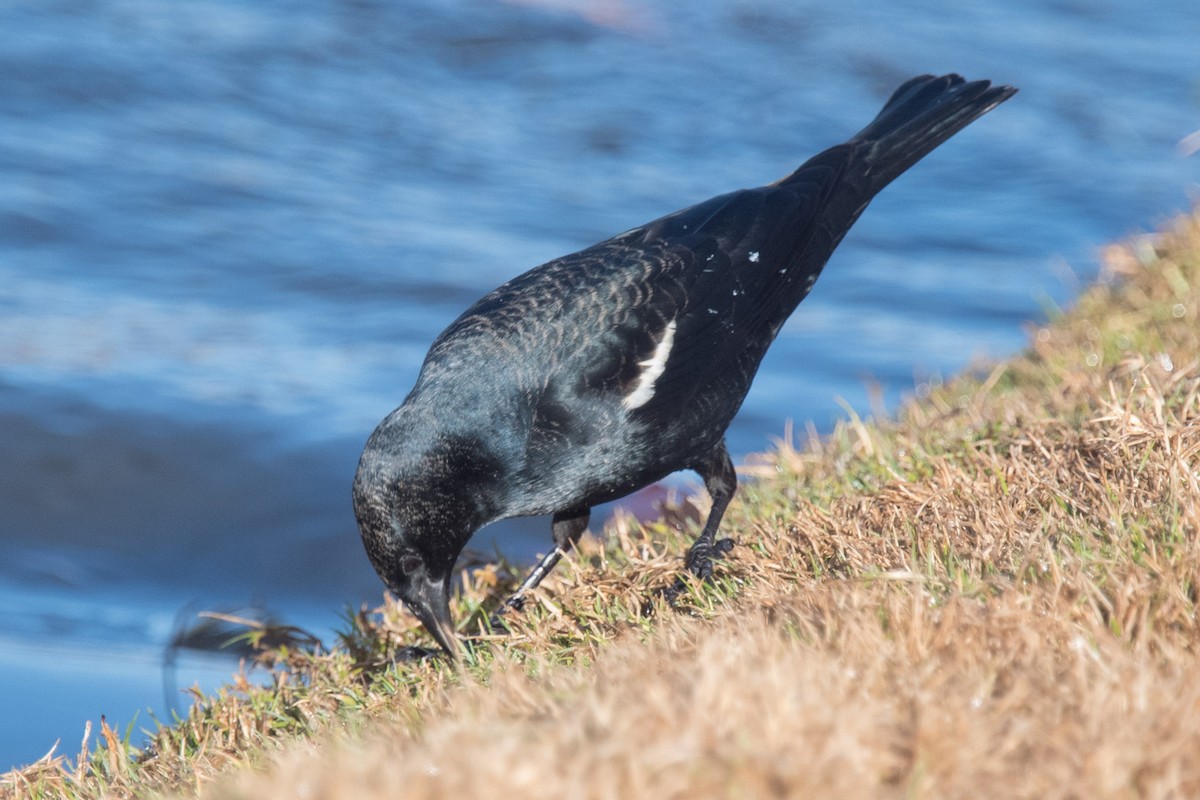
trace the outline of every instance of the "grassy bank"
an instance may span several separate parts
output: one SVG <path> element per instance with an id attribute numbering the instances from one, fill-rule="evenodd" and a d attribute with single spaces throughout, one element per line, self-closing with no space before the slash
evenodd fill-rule
<path id="1" fill-rule="evenodd" d="M 827 438 L 783 447 L 746 468 L 757 480 L 744 487 L 723 528 L 739 543 L 710 586 L 696 586 L 677 611 L 642 608 L 646 597 L 673 579 L 697 509 L 673 508 L 662 523 L 644 527 L 619 519 L 605 545 L 590 540 L 513 621 L 514 635 L 484 642 L 461 672 L 438 660 L 393 666 L 394 648 L 422 637 L 411 618 L 394 606 L 359 617 L 334 653 L 275 650 L 276 678 L 266 689 L 236 682 L 137 753 L 106 725 L 93 736 L 94 749 L 78 758 L 53 757 L 4 778 L 4 796 L 89 798 L 157 794 L 222 798 L 547 797 L 1176 797 L 1200 795 L 1200 311 L 1200 216 L 1177 221 L 1169 231 L 1107 250 L 1104 280 L 1081 297 L 1074 309 L 1033 332 L 1025 354 L 947 383 L 883 423 L 848 420 Z M 503 569 L 486 568 L 470 575 L 455 614 L 467 634 L 513 583 Z"/>

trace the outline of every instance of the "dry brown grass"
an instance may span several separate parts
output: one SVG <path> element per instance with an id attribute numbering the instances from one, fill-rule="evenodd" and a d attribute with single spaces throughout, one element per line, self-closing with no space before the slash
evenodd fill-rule
<path id="1" fill-rule="evenodd" d="M 136 759 L 113 741 L 75 766 L 57 758 L 8 778 L 11 796 L 121 797 L 167 790 L 207 798 L 544 797 L 1189 797 L 1200 796 L 1200 231 L 1199 216 L 1178 221 L 1168 233 L 1109 249 L 1105 279 L 1064 316 L 1035 331 L 1027 354 L 949 383 L 882 424 L 850 419 L 827 438 L 781 449 L 747 469 L 757 477 L 728 516 L 726 530 L 740 542 L 713 586 L 695 586 L 683 613 L 642 614 L 643 598 L 673 577 L 684 538 L 670 522 L 643 528 L 621 519 L 605 546 L 592 541 L 535 596 L 540 601 L 514 620 L 515 634 L 482 647 L 461 673 L 439 662 L 388 666 L 394 642 L 416 637 L 413 620 L 394 606 L 357 622 L 350 647 L 332 654 L 276 653 L 283 671 L 266 690 L 242 685 L 202 704 L 185 724 L 160 734 L 152 754 Z M 500 571 L 485 568 L 470 577 L 457 613 L 468 633 L 511 584 Z"/>
<path id="2" fill-rule="evenodd" d="M 527 664 L 500 663 L 487 686 L 468 684 L 453 697 L 450 712 L 417 732 L 406 726 L 382 726 L 359 738 L 310 743 L 284 750 L 265 773 L 244 772 L 210 792 L 209 797 L 418 798 L 516 796 L 532 798 L 591 797 L 1050 797 L 1193 796 L 1200 785 L 1200 672 L 1177 647 L 1128 648 L 1099 625 L 1081 625 L 1067 601 L 1010 591 L 985 603 L 960 595 L 941 602 L 918 586 L 878 582 L 854 588 L 825 584 L 767 612 L 725 617 L 709 626 L 669 623 L 646 643 L 626 642 L 607 649 L 588 670 L 553 668 L 531 677 Z"/>

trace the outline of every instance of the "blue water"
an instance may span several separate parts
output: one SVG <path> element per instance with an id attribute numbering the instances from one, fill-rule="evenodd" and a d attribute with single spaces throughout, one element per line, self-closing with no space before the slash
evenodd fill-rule
<path id="1" fill-rule="evenodd" d="M 261 602 L 289 620 L 327 632 L 345 606 L 378 601 L 382 590 L 360 548 L 347 495 L 364 437 L 408 391 L 431 338 L 476 297 L 524 269 L 720 192 L 770 181 L 866 124 L 895 85 L 916 73 L 954 71 L 1018 85 L 1022 93 L 935 152 L 873 203 L 774 347 L 729 437 L 738 456 L 768 448 L 789 418 L 827 428 L 845 401 L 866 412 L 869 381 L 882 383 L 887 403 L 984 355 L 1002 356 L 1022 346 L 1025 323 L 1064 303 L 1097 272 L 1097 247 L 1186 210 L 1197 194 L 1200 155 L 1187 157 L 1179 142 L 1200 127 L 1200 19 L 1194 0 L 916 2 L 753 0 L 743 2 L 499 0 L 245 0 L 12 0 L 0 5 L 0 728 L 0 769 L 40 757 L 60 738 L 59 752 L 76 753 L 85 721 L 167 718 L 160 655 L 182 609 Z M 506 526 L 498 546 L 523 559 L 547 543 L 545 521 Z M 185 662 L 178 681 L 215 684 L 234 665 Z"/>

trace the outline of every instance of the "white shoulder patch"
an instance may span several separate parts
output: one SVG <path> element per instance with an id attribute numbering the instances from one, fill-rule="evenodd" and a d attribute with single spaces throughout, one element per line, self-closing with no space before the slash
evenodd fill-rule
<path id="1" fill-rule="evenodd" d="M 622 401 L 625 408 L 631 411 L 643 405 L 653 397 L 655 389 L 655 382 L 664 372 L 668 358 L 673 346 L 676 324 L 675 320 L 671 320 L 665 328 L 661 339 L 655 348 L 650 358 L 638 363 L 643 369 L 632 390 Z"/>

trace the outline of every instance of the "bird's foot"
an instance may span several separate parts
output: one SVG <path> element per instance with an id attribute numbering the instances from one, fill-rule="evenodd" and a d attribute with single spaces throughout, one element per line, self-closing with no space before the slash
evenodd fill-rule
<path id="1" fill-rule="evenodd" d="M 517 593 L 508 598 L 491 616 L 488 621 L 488 628 L 493 632 L 507 632 L 508 628 L 503 619 L 505 615 L 512 611 L 519 611 L 523 610 L 527 597 L 522 593 Z"/>
<path id="2" fill-rule="evenodd" d="M 702 580 L 710 580 L 713 570 L 713 559 L 729 553 L 734 548 L 734 541 L 730 538 L 725 538 L 712 542 L 702 539 L 695 542 L 688 552 L 684 562 L 686 570 Z"/>
<path id="3" fill-rule="evenodd" d="M 706 541 L 697 541 L 689 551 L 685 559 L 685 568 L 687 572 L 703 581 L 711 580 L 713 572 L 713 559 L 728 554 L 734 547 L 734 540 L 730 538 L 723 538 L 711 544 Z M 671 585 L 658 590 L 643 606 L 643 611 L 648 617 L 652 612 L 654 598 L 661 598 L 674 609 L 677 599 L 688 590 L 689 582 L 684 575 L 680 575 Z"/>
<path id="4" fill-rule="evenodd" d="M 393 662 L 398 663 L 409 663 L 426 660 L 432 658 L 446 655 L 445 651 L 440 648 L 431 648 L 414 645 L 408 645 L 399 648 L 393 656 Z"/>

